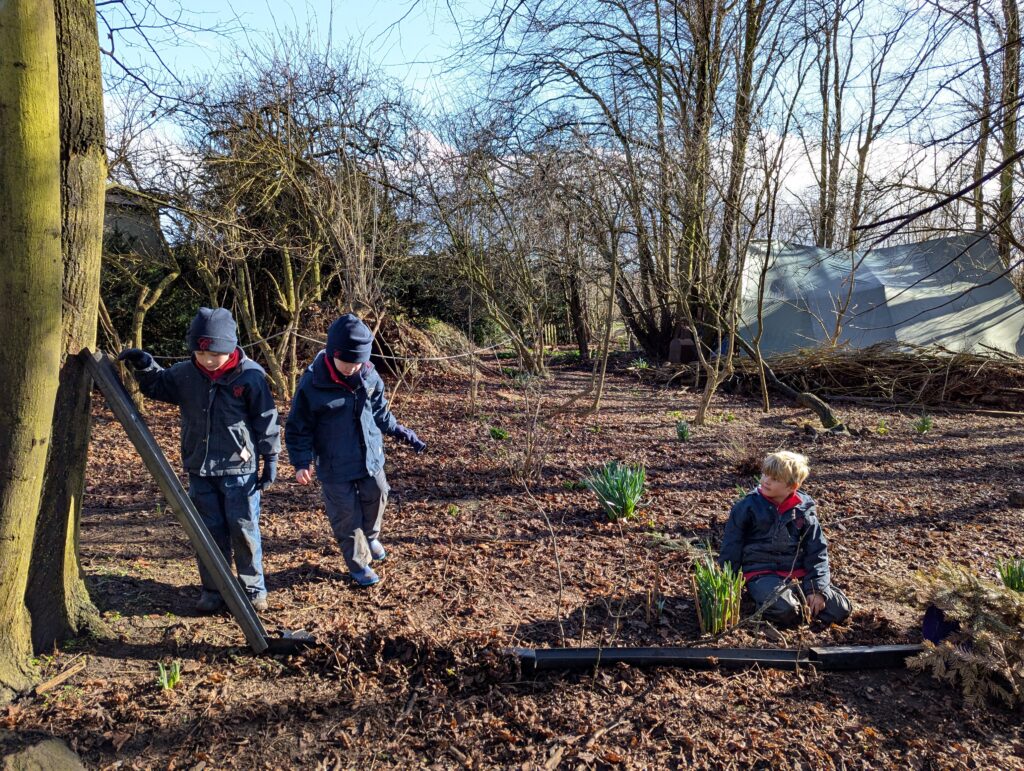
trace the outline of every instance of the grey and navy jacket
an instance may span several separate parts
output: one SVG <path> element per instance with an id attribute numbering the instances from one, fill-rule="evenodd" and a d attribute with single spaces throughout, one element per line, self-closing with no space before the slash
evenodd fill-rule
<path id="1" fill-rule="evenodd" d="M 306 469 L 315 463 L 318 479 L 328 483 L 346 482 L 376 475 L 384 466 L 383 434 L 404 439 L 403 429 L 389 410 L 383 381 L 371 363 L 366 362 L 355 376 L 337 381 L 329 370 L 322 350 L 302 376 L 293 399 L 285 430 L 285 439 L 291 464 L 297 469 Z"/>
<path id="2" fill-rule="evenodd" d="M 773 574 L 801 579 L 806 590 L 823 590 L 830 586 L 830 572 L 826 539 L 816 514 L 816 504 L 811 497 L 799 491 L 778 506 L 761 494 L 759 490 L 754 490 L 734 505 L 726 524 L 718 560 L 720 564 L 730 563 L 735 568 L 741 569 L 747 581 L 759 575 Z"/>
<path id="3" fill-rule="evenodd" d="M 240 360 L 235 368 L 215 380 L 201 372 L 195 360 L 183 361 L 165 369 L 156 363 L 135 373 L 142 393 L 148 397 L 180 406 L 181 446 L 182 463 L 187 472 L 203 476 L 229 476 L 253 473 L 257 468 L 257 456 L 276 456 L 280 451 L 280 429 L 277 409 L 271 394 L 263 368 L 239 350 Z"/>

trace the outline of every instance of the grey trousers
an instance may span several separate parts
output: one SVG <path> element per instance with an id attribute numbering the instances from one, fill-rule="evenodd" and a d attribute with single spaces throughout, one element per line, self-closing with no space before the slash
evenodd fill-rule
<path id="1" fill-rule="evenodd" d="M 765 608 L 763 617 L 774 624 L 785 626 L 797 624 L 803 617 L 799 594 L 792 588 L 786 588 Z M 825 599 L 825 607 L 816 618 L 827 623 L 841 623 L 852 613 L 852 604 L 842 591 L 833 585 L 821 592 Z M 785 581 L 782 577 L 775 575 L 756 576 L 747 582 L 747 588 L 756 606 L 760 608 L 773 597 Z M 809 586 L 802 586 L 805 595 L 812 591 Z"/>
<path id="2" fill-rule="evenodd" d="M 389 488 L 383 469 L 374 476 L 348 482 L 332 483 L 321 482 L 321 487 L 328 519 L 349 570 L 362 570 L 372 562 L 369 541 L 379 539 L 383 513 L 387 503 Z"/>

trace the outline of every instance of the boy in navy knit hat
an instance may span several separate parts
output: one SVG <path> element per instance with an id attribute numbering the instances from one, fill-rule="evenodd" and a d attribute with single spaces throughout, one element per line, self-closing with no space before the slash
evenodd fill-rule
<path id="1" fill-rule="evenodd" d="M 329 327 L 326 350 L 320 352 L 300 380 L 286 424 L 285 438 L 290 460 L 296 471 L 296 480 L 305 486 L 313 479 L 313 465 L 320 480 L 327 515 L 353 580 L 361 587 L 371 586 L 380 580 L 370 563 L 385 560 L 386 552 L 379 539 L 389 488 L 384 472 L 383 434 L 402 439 L 420 454 L 427 448 L 413 431 L 399 424 L 389 410 L 383 382 L 370 361 L 373 337 L 368 327 L 355 315 L 345 314 Z"/>
<path id="2" fill-rule="evenodd" d="M 239 578 L 257 612 L 268 608 L 259 525 L 261 493 L 275 481 L 280 442 L 278 415 L 263 369 L 238 347 L 235 323 L 228 309 L 202 307 L 192 322 L 187 336 L 192 358 L 164 370 L 146 350 L 126 349 L 118 358 L 131 364 L 143 395 L 180 406 L 181 444 L 182 461 L 190 479 L 189 494 L 213 538 L 228 561 L 234 558 Z M 202 562 L 198 565 L 203 588 L 195 610 L 210 614 L 223 608 L 223 600 Z M 257 475 L 257 457 L 263 458 L 262 474 Z"/>

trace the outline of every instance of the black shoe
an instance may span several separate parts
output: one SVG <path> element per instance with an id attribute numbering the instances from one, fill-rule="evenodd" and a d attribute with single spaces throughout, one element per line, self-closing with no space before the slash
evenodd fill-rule
<path id="1" fill-rule="evenodd" d="M 203 590 L 195 606 L 196 612 L 202 614 L 212 614 L 221 610 L 224 606 L 223 600 L 219 593 Z"/>

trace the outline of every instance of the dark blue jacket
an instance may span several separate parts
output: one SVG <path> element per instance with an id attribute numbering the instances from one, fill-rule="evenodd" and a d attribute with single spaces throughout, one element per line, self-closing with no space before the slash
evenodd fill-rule
<path id="1" fill-rule="evenodd" d="M 734 568 L 739 567 L 746 574 L 759 571 L 788 571 L 801 568 L 807 571 L 803 584 L 812 590 L 824 590 L 830 586 L 830 572 L 826 540 L 816 514 L 816 505 L 811 497 L 798 491 L 796 494 L 800 501 L 795 507 L 781 514 L 773 503 L 755 490 L 744 497 L 733 506 L 726 525 L 718 560 L 720 564 L 731 563 Z"/>
<path id="2" fill-rule="evenodd" d="M 256 472 L 258 456 L 276 456 L 280 451 L 280 429 L 277 410 L 262 367 L 242 353 L 238 366 L 215 382 L 203 374 L 193 360 L 180 362 L 166 369 L 156 363 L 135 373 L 142 393 L 148 397 L 180 406 L 181 446 L 182 463 L 187 472 L 204 476 L 231 476 Z"/>
<path id="3" fill-rule="evenodd" d="M 352 385 L 337 383 L 330 377 L 322 350 L 302 376 L 293 399 L 285 430 L 285 438 L 291 464 L 297 469 L 304 469 L 315 463 L 317 476 L 323 482 L 346 482 L 374 475 L 384 467 L 383 434 L 401 438 L 396 420 L 389 410 L 383 381 L 371 363 L 364 364 L 357 376 L 349 379 Z"/>

